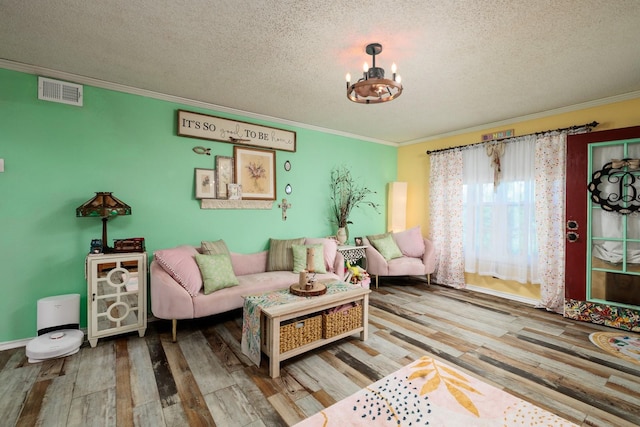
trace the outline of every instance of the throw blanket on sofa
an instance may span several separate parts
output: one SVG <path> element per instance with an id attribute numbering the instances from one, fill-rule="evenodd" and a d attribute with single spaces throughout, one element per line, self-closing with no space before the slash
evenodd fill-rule
<path id="1" fill-rule="evenodd" d="M 548 411 L 468 375 L 453 367 L 429 357 L 423 357 L 418 360 L 299 423 L 294 427 L 369 426 L 469 426 L 533 426 L 578 426 Z"/>
<path id="2" fill-rule="evenodd" d="M 260 339 L 261 335 L 260 326 L 260 319 L 261 307 L 267 307 L 289 303 L 313 297 L 307 297 L 297 296 L 290 293 L 288 288 L 275 291 L 254 295 L 244 296 L 243 321 L 241 348 L 243 353 L 258 366 L 260 365 L 261 355 L 261 350 Z M 332 294 L 359 287 L 338 281 L 329 283 L 325 283 L 327 287 L 327 294 Z"/>

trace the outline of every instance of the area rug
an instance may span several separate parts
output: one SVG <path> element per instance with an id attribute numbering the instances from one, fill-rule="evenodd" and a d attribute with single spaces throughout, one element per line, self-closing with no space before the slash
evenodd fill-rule
<path id="1" fill-rule="evenodd" d="M 467 427 L 510 426 L 576 426 L 576 425 L 546 410 L 472 377 L 453 367 L 429 357 L 423 357 L 418 360 L 301 422 L 295 427 L 372 426 L 442 426 L 452 427 L 459 426 Z"/>
<path id="2" fill-rule="evenodd" d="M 638 364 L 640 364 L 640 335 L 634 335 L 621 331 L 619 332 L 596 332 L 589 335 L 591 342 L 601 349 L 608 353 L 628 361 Z"/>

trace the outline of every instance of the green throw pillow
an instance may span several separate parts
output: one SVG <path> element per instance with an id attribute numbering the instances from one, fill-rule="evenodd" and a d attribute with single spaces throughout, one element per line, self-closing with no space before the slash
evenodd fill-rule
<path id="1" fill-rule="evenodd" d="M 401 251 L 397 245 L 391 234 L 387 235 L 387 236 L 380 239 L 375 239 L 370 241 L 374 247 L 378 250 L 383 257 L 388 261 L 392 259 L 402 257 L 403 255 Z"/>
<path id="2" fill-rule="evenodd" d="M 286 240 L 270 239 L 270 243 L 267 266 L 267 271 L 293 271 L 293 262 L 292 245 L 303 245 L 305 238 L 299 238 L 297 239 L 290 239 Z"/>
<path id="3" fill-rule="evenodd" d="M 205 295 L 221 289 L 238 285 L 240 284 L 234 273 L 229 255 L 223 254 L 207 255 L 199 254 L 194 256 L 202 276 Z"/>
<path id="4" fill-rule="evenodd" d="M 223 239 L 215 241 L 201 241 L 201 249 L 203 254 L 208 255 L 225 254 L 230 256 L 230 252 Z"/>
<path id="5" fill-rule="evenodd" d="M 326 273 L 326 270 L 324 262 L 324 248 L 322 244 L 315 244 L 311 245 L 292 245 L 293 259 L 293 272 L 298 273 L 307 268 L 307 248 L 314 248 L 314 269 L 316 273 Z"/>
<path id="6" fill-rule="evenodd" d="M 390 233 L 392 232 L 388 232 L 386 233 L 371 235 L 367 236 L 367 238 L 370 242 L 374 240 L 378 240 L 386 237 L 392 234 Z"/>

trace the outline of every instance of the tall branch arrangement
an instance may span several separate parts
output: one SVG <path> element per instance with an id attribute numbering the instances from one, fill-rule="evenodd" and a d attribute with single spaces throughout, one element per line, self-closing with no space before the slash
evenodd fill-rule
<path id="1" fill-rule="evenodd" d="M 332 212 L 333 216 L 332 221 L 339 227 L 345 227 L 350 224 L 349 217 L 353 209 L 363 205 L 372 207 L 379 214 L 379 204 L 366 199 L 372 194 L 377 193 L 368 188 L 357 184 L 351 175 L 350 171 L 344 166 L 332 168 L 330 186 L 331 192 L 330 196 Z"/>

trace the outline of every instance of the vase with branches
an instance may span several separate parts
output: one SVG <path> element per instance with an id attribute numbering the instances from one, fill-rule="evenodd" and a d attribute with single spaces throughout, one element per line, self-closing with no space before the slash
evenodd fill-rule
<path id="1" fill-rule="evenodd" d="M 379 213 L 379 205 L 368 198 L 376 192 L 363 185 L 358 184 L 352 176 L 350 170 L 343 166 L 332 168 L 330 179 L 330 194 L 332 214 L 333 216 L 332 221 L 336 224 L 338 228 L 346 228 L 348 224 L 352 223 L 349 219 L 351 213 L 354 208 L 364 206 L 369 206 Z"/>

